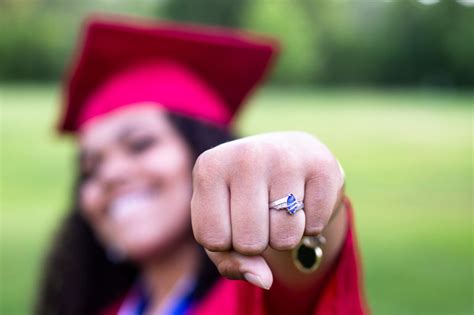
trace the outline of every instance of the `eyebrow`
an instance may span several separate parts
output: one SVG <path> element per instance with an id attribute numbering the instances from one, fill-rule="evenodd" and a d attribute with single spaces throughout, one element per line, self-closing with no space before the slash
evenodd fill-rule
<path id="1" fill-rule="evenodd" d="M 138 130 L 137 126 L 129 125 L 120 129 L 117 135 L 116 140 L 117 142 L 121 142 L 122 141 L 126 138 L 132 133 Z"/>

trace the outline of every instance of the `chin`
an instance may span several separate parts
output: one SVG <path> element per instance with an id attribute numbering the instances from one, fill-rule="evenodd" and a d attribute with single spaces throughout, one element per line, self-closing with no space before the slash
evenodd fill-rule
<path id="1" fill-rule="evenodd" d="M 124 248 L 125 255 L 128 259 L 134 262 L 138 263 L 146 261 L 151 259 L 151 258 L 159 256 L 164 254 L 162 249 L 158 246 L 153 245 L 149 244 L 137 244 L 125 249 Z"/>

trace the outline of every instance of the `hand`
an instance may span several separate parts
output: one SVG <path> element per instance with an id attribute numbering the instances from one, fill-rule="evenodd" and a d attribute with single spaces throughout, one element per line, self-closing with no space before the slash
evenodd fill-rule
<path id="1" fill-rule="evenodd" d="M 343 178 L 336 159 L 324 145 L 309 134 L 298 132 L 279 132 L 248 137 L 223 144 L 207 151 L 200 155 L 193 170 L 193 185 L 194 189 L 191 207 L 192 226 L 196 241 L 205 248 L 208 255 L 223 276 L 232 279 L 244 279 L 262 288 L 269 289 L 273 281 L 272 273 L 267 263 L 262 255 L 268 246 L 277 250 L 289 250 L 297 246 L 303 235 L 313 236 L 319 234 L 327 224 L 339 197 L 343 183 Z M 304 201 L 304 210 L 291 215 L 285 210 L 269 210 L 269 202 L 282 198 L 292 192 L 297 199 Z"/>

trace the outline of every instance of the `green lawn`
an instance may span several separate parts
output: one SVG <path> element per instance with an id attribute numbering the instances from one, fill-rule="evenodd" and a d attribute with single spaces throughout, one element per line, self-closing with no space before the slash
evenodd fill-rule
<path id="1" fill-rule="evenodd" d="M 243 112 L 237 128 L 244 134 L 286 129 L 306 130 L 318 136 L 332 149 L 346 170 L 348 191 L 355 207 L 357 228 L 364 264 L 367 294 L 374 314 L 473 314 L 473 280 L 472 136 L 474 93 L 393 90 L 387 91 L 363 90 L 301 90 L 267 89 L 252 99 L 253 105 Z M 1 245 L 0 314 L 25 314 L 29 311 L 45 248 L 59 219 L 66 209 L 71 185 L 74 151 L 71 140 L 58 137 L 54 132 L 59 96 L 56 86 L 4 86 L 0 87 L 1 125 Z"/>

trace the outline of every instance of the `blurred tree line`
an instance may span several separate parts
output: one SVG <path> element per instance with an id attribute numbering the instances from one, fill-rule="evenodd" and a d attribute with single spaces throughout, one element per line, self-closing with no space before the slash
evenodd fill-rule
<path id="1" fill-rule="evenodd" d="M 474 88 L 474 1 L 468 0 L 391 0 L 360 0 L 356 1 L 320 0 L 192 0 L 85 0 L 81 1 L 63 0 L 0 0 L 0 81 L 58 80 L 62 77 L 64 67 L 70 58 L 81 22 L 84 16 L 92 12 L 113 12 L 224 26 L 239 27 L 273 35 L 282 41 L 283 52 L 272 82 L 280 84 L 357 85 L 414 85 Z"/>

